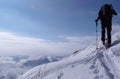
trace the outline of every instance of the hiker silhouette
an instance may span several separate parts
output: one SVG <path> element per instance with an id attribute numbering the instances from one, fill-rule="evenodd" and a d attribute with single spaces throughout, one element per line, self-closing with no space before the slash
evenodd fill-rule
<path id="1" fill-rule="evenodd" d="M 107 47 L 110 47 L 111 45 L 111 38 L 112 24 L 112 19 L 113 15 L 117 15 L 117 13 L 113 8 L 112 4 L 104 4 L 99 11 L 97 19 L 95 21 L 97 25 L 98 20 L 102 21 L 101 22 L 101 31 L 102 29 L 101 34 L 101 39 L 103 43 L 104 46 L 105 44 L 105 34 L 107 29 Z"/>

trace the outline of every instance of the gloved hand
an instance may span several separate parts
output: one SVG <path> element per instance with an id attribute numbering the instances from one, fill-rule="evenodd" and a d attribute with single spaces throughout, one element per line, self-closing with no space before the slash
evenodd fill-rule
<path id="1" fill-rule="evenodd" d="M 97 25 L 98 25 L 97 21 L 98 23 L 98 19 L 95 20 L 96 24 Z"/>
<path id="2" fill-rule="evenodd" d="M 96 19 L 95 21 L 97 24 L 98 20 L 98 19 Z"/>

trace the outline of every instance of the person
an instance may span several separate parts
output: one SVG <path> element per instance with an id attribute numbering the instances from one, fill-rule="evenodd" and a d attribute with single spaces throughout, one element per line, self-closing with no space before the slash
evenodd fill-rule
<path id="1" fill-rule="evenodd" d="M 117 15 L 117 13 L 113 8 L 112 4 L 104 4 L 99 11 L 97 19 L 95 21 L 97 25 L 98 20 L 102 21 L 101 22 L 101 30 L 102 28 L 101 35 L 101 39 L 103 43 L 104 46 L 105 44 L 105 34 L 107 29 L 107 47 L 109 48 L 111 45 L 111 38 L 112 24 L 112 19 L 113 15 Z"/>

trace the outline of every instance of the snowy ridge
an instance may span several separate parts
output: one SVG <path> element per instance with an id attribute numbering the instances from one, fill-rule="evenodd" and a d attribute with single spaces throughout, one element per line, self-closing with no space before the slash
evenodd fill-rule
<path id="1" fill-rule="evenodd" d="M 86 50 L 80 52 L 81 54 L 84 53 L 83 56 L 81 58 L 79 58 L 79 55 L 76 56 L 72 55 L 73 56 L 68 57 L 61 60 L 62 61 L 54 62 L 54 63 L 50 63 L 50 64 L 48 64 L 50 66 L 45 68 L 45 70 L 43 69 L 45 71 L 42 74 L 44 73 L 45 74 L 48 75 L 49 73 L 53 73 L 54 72 L 62 69 L 68 66 L 76 65 L 81 63 L 87 61 L 92 58 L 92 56 L 89 57 L 87 57 L 87 55 L 85 56 L 85 53 L 84 52 L 86 52 Z M 44 67 L 47 66 L 47 64 L 41 65 L 41 66 L 36 67 L 26 73 L 25 73 L 25 76 L 24 75 L 20 79 L 24 79 L 25 78 L 25 79 L 28 79 L 28 77 L 32 75 L 34 76 L 33 74 L 39 73 L 40 70 Z M 88 47 L 87 49 L 90 49 L 90 47 Z M 38 69 L 40 69 L 38 72 Z M 32 74 L 31 71 L 32 71 Z M 90 53 L 91 53 L 91 52 Z M 88 56 L 89 56 L 89 55 Z M 84 56 L 85 56 L 85 57 Z M 87 57 L 87 58 L 86 57 Z M 26 76 L 27 75 L 27 76 Z"/>
<path id="2" fill-rule="evenodd" d="M 119 69 L 120 63 L 119 65 L 120 61 L 120 33 L 116 33 L 113 37 L 112 47 L 111 48 L 106 50 L 103 45 L 99 41 L 99 48 L 97 52 L 96 47 L 96 46 L 97 45 L 93 44 L 81 51 L 78 51 L 77 54 L 74 54 L 59 61 L 47 64 L 42 65 L 35 67 L 27 72 L 23 75 L 18 78 L 21 79 L 76 79 L 88 79 L 86 78 L 93 79 L 120 79 L 120 67 Z"/>

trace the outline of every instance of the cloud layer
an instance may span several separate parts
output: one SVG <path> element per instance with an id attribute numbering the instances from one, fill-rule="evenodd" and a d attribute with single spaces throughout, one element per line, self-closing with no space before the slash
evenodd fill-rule
<path id="1" fill-rule="evenodd" d="M 49 40 L 38 38 L 26 37 L 18 36 L 12 33 L 8 32 L 0 32 L 0 55 L 65 55 L 70 54 L 76 50 L 78 50 L 84 47 L 89 44 L 93 41 L 94 41 L 94 37 L 90 36 L 89 37 L 85 36 L 76 37 L 74 36 L 70 37 L 66 37 L 62 38 L 66 41 L 62 42 L 64 41 L 57 41 L 57 42 Z"/>
<path id="2" fill-rule="evenodd" d="M 113 34 L 114 33 L 119 32 L 120 30 L 120 23 L 119 22 L 117 23 L 112 25 Z"/>
<path id="3" fill-rule="evenodd" d="M 18 55 L 64 55 L 71 54 L 75 51 L 83 48 L 86 47 L 92 43 L 95 42 L 95 36 L 69 36 L 59 38 L 65 41 L 59 41 L 49 40 L 41 38 L 25 37 L 16 35 L 10 32 L 0 32 L 0 54 L 1 56 Z M 119 24 L 115 24 L 113 25 L 113 29 L 112 33 L 115 33 L 119 31 L 120 27 L 120 25 Z M 100 39 L 100 36 L 99 37 Z"/>

